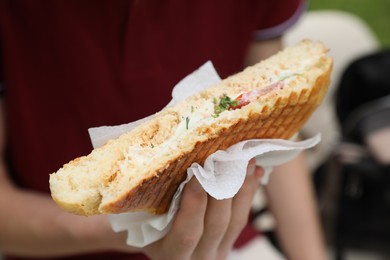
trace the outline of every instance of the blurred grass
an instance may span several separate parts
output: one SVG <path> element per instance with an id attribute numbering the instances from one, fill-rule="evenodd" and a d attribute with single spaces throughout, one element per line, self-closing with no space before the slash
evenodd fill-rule
<path id="1" fill-rule="evenodd" d="M 385 47 L 390 48 L 390 0 L 309 0 L 309 10 L 313 10 L 334 9 L 349 12 L 358 16 L 366 22 L 376 35 L 382 46 Z"/>

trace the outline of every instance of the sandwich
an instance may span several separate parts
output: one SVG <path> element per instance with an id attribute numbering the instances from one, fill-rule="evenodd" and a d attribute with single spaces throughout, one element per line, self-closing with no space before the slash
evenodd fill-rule
<path id="1" fill-rule="evenodd" d="M 60 207 L 69 212 L 80 215 L 113 214 L 142 211 L 157 214 L 162 214 L 167 212 L 174 194 L 180 184 L 186 177 L 186 170 L 194 162 L 202 164 L 209 155 L 244 140 L 269 138 L 290 139 L 299 131 L 324 98 L 329 84 L 332 67 L 332 59 L 327 56 L 327 50 L 322 43 L 309 40 L 304 40 L 293 46 L 288 47 L 273 56 L 224 79 L 219 83 L 197 93 L 157 113 L 153 117 L 115 139 L 110 140 L 101 147 L 93 149 L 90 154 L 75 159 L 67 163 L 55 173 L 50 174 L 50 184 L 51 196 Z"/>

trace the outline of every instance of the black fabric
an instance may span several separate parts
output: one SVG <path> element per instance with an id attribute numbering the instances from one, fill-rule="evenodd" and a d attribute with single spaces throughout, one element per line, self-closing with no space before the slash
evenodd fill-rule
<path id="1" fill-rule="evenodd" d="M 380 110 L 368 117 L 362 120 L 362 123 L 360 127 L 360 131 L 362 135 L 367 136 L 372 133 L 380 129 L 382 129 L 390 126 L 390 105 L 389 108 Z"/>
<path id="2" fill-rule="evenodd" d="M 378 165 L 376 162 L 366 158 L 355 164 L 346 164 L 342 169 L 340 194 L 338 204 L 338 215 L 335 227 L 337 236 L 335 241 L 337 246 L 347 248 L 362 248 L 389 253 L 388 248 L 390 241 L 390 177 L 390 167 Z"/>
<path id="3" fill-rule="evenodd" d="M 385 252 L 389 257 L 390 229 L 390 166 L 381 163 L 372 155 L 368 146 L 364 141 L 367 136 L 376 131 L 390 126 L 390 50 L 382 50 L 377 52 L 357 59 L 350 64 L 343 73 L 335 93 L 336 114 L 339 121 L 342 135 L 341 142 L 335 149 L 323 165 L 318 168 L 314 175 L 317 193 L 322 209 L 322 213 L 329 242 L 334 246 L 336 259 L 345 259 L 343 256 L 346 249 L 366 249 Z"/>
<path id="4" fill-rule="evenodd" d="M 345 125 L 350 123 L 350 116 L 358 116 L 356 112 L 361 112 L 362 117 L 368 115 L 363 113 L 368 109 L 367 107 L 361 108 L 368 104 L 375 106 L 375 101 L 390 95 L 390 50 L 382 50 L 375 53 L 361 57 L 351 63 L 345 70 L 337 87 L 335 99 L 336 105 L 336 113 L 342 129 L 343 130 L 351 125 Z M 349 140 L 361 142 L 357 136 L 344 136 Z M 344 135 L 350 132 L 343 131 Z"/>

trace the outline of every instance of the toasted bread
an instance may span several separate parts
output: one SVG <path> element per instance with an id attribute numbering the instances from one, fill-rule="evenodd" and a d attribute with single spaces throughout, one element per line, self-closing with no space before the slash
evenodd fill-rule
<path id="1" fill-rule="evenodd" d="M 304 40 L 294 46 L 290 47 L 263 61 L 223 80 L 217 84 L 157 113 L 153 118 L 118 138 L 109 141 L 101 147 L 94 149 L 90 154 L 71 161 L 50 176 L 50 186 L 52 198 L 64 209 L 72 213 L 81 215 L 112 214 L 133 211 L 144 211 L 156 214 L 162 214 L 168 210 L 171 200 L 178 186 L 186 176 L 186 170 L 194 161 L 202 164 L 208 156 L 218 150 L 223 150 L 240 141 L 250 139 L 277 138 L 288 139 L 297 133 L 321 102 L 328 88 L 332 66 L 332 59 L 327 56 L 327 50 L 323 44 L 309 40 Z"/>

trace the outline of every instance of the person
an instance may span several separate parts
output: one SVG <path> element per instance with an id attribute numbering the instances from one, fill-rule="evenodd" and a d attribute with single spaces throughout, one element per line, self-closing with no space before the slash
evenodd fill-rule
<path id="1" fill-rule="evenodd" d="M 263 169 L 254 166 L 253 162 L 248 165 L 248 175 L 243 186 L 233 199 L 218 201 L 208 197 L 194 178 L 185 188 L 179 210 L 169 233 L 162 239 L 143 248 L 136 248 L 125 245 L 126 233 L 114 233 L 106 216 L 81 217 L 64 212 L 50 199 L 47 176 L 74 158 L 88 153 L 92 150 L 87 129 L 94 126 L 123 124 L 144 117 L 162 109 L 169 102 L 172 87 L 181 79 L 210 59 L 222 78 L 242 70 L 246 66 L 264 59 L 282 48 L 280 37 L 298 18 L 305 8 L 304 0 L 277 0 L 269 1 L 249 0 L 189 1 L 173 0 L 166 1 L 148 0 L 87 1 L 0 0 L 0 78 L 2 89 L 0 115 L 0 249 L 7 259 L 42 258 L 89 259 L 225 259 L 247 222 L 251 204 Z M 265 188 L 270 206 L 277 222 L 278 232 L 283 250 L 289 259 L 325 259 L 325 249 L 307 170 L 303 168 L 303 157 L 275 169 L 270 182 Z"/>

